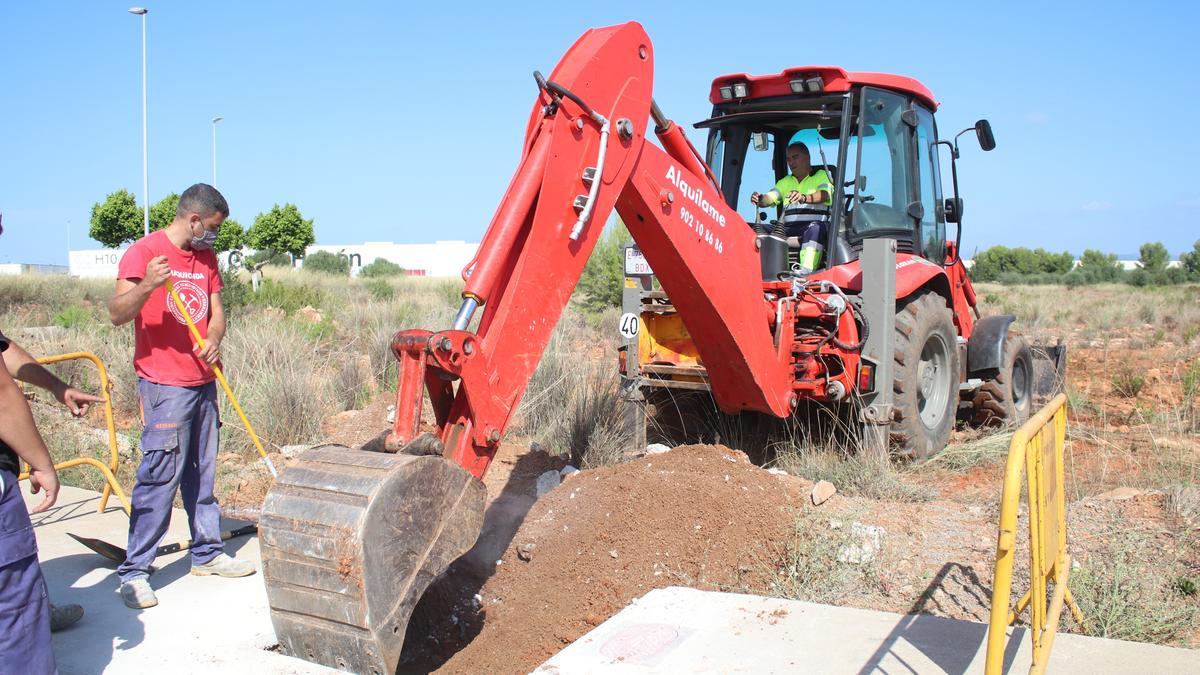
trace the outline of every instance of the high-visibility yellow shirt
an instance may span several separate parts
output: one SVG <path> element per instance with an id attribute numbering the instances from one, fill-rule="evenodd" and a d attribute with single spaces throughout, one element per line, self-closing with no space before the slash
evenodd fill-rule
<path id="1" fill-rule="evenodd" d="M 787 196 L 793 191 L 797 191 L 802 195 L 809 195 L 821 190 L 827 191 L 827 198 L 823 203 L 827 205 L 832 205 L 833 189 L 831 179 L 825 169 L 819 169 L 800 179 L 790 173 L 776 183 L 775 189 L 780 195 L 779 199 L 781 204 L 787 206 Z M 775 205 L 773 203 L 764 205 Z"/>

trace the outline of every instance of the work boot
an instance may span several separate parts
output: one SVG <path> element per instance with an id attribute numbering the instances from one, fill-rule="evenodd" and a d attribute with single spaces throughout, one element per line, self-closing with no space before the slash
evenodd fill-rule
<path id="1" fill-rule="evenodd" d="M 158 602 L 157 598 L 146 577 L 138 577 L 121 584 L 120 591 L 124 603 L 129 607 L 135 609 L 142 609 L 156 606 Z"/>
<path id="2" fill-rule="evenodd" d="M 192 564 L 191 575 L 202 576 L 214 575 L 224 577 L 242 577 L 251 575 L 256 572 L 255 566 L 252 562 L 234 559 L 226 554 L 220 553 L 210 561 L 201 565 Z"/>
<path id="3" fill-rule="evenodd" d="M 58 632 L 72 625 L 81 619 L 84 613 L 83 608 L 77 604 L 58 605 L 50 604 L 50 628 L 51 632 Z"/>

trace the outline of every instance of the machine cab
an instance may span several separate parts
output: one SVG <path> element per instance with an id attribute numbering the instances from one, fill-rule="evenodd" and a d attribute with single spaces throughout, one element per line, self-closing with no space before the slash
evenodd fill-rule
<path id="1" fill-rule="evenodd" d="M 835 67 L 802 67 L 767 76 L 728 75 L 714 80 L 712 92 L 713 116 L 695 126 L 710 129 L 706 160 L 715 173 L 727 202 L 750 224 L 768 224 L 782 216 L 780 208 L 757 208 L 749 199 L 753 192 L 765 193 L 790 172 L 785 158 L 789 143 L 802 142 L 807 149 L 812 170 L 825 169 L 835 186 L 826 235 L 826 266 L 840 265 L 857 258 L 865 238 L 894 237 L 901 251 L 915 253 L 939 265 L 946 263 L 946 212 L 943 204 L 932 93 L 917 81 L 899 76 L 847 72 Z"/>

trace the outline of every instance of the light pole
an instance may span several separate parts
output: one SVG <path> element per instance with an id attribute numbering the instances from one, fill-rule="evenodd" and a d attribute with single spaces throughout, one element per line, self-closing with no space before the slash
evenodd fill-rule
<path id="1" fill-rule="evenodd" d="M 142 84 L 143 140 L 143 168 L 144 234 L 149 235 L 148 167 L 147 105 L 147 80 L 146 21 L 147 9 L 140 7 L 132 7 L 128 11 L 133 14 L 142 16 Z"/>
<path id="2" fill-rule="evenodd" d="M 218 116 L 213 118 L 212 119 L 212 164 L 213 186 L 215 189 L 217 186 L 217 138 L 216 127 L 217 123 L 223 120 L 223 117 Z"/>

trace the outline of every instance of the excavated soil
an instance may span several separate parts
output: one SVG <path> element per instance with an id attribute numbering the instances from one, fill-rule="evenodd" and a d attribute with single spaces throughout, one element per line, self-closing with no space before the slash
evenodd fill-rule
<path id="1" fill-rule="evenodd" d="M 593 470 L 570 478 L 535 503 L 500 558 L 491 562 L 493 575 L 474 584 L 458 565 L 426 596 L 410 624 L 404 666 L 417 672 L 443 665 L 447 673 L 527 672 L 652 588 L 680 585 L 717 590 L 763 590 L 769 585 L 779 547 L 794 526 L 795 509 L 807 495 L 808 482 L 793 477 L 773 475 L 749 462 L 743 453 L 720 446 L 686 446 L 621 465 Z"/>

